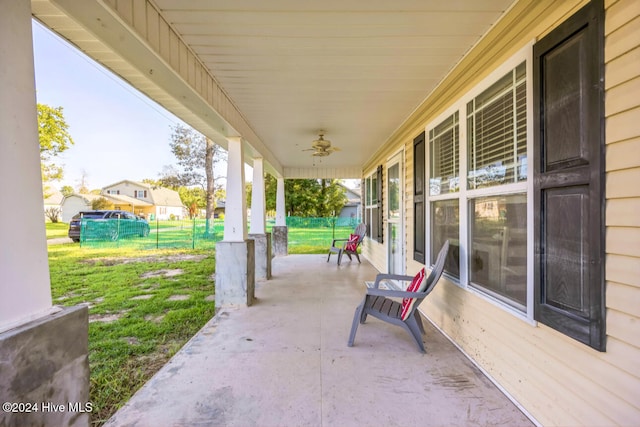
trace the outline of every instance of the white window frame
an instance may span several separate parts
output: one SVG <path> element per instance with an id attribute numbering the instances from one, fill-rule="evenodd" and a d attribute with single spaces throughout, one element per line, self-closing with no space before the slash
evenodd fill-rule
<path id="1" fill-rule="evenodd" d="M 362 222 L 368 225 L 367 233 L 366 235 L 371 241 L 378 242 L 378 238 L 372 235 L 372 227 L 373 221 L 377 221 L 377 218 L 374 218 L 373 214 L 374 208 L 377 208 L 379 202 L 377 199 L 378 186 L 382 184 L 377 181 L 377 170 L 375 169 L 366 174 L 364 180 L 365 186 L 363 215 Z M 376 179 L 376 188 L 372 189 L 372 181 Z M 374 197 L 376 198 L 376 203 L 373 203 Z"/>
<path id="2" fill-rule="evenodd" d="M 533 139 L 533 41 L 531 41 L 493 71 L 472 89 L 428 124 L 425 128 L 426 139 L 425 154 L 425 180 L 429 183 L 431 172 L 429 132 L 458 110 L 459 116 L 459 188 L 457 192 L 435 195 L 431 195 L 428 186 L 425 190 L 426 195 L 425 218 L 426 241 L 430 242 L 432 222 L 432 202 L 436 201 L 457 199 L 459 204 L 460 270 L 459 279 L 447 276 L 452 282 L 511 313 L 515 316 L 532 324 L 536 324 L 533 317 L 534 303 L 533 262 L 534 238 L 533 233 L 534 215 L 532 165 L 534 160 Z M 467 168 L 468 151 L 467 146 L 467 103 L 473 99 L 524 61 L 526 73 L 527 167 L 527 177 L 524 181 L 475 189 L 468 189 Z M 507 195 L 525 192 L 527 201 L 527 255 L 526 306 L 524 312 L 478 288 L 469 282 L 469 250 L 471 242 L 471 214 L 469 210 L 470 200 L 478 198 L 499 195 Z M 431 245 L 427 244 L 425 250 L 427 264 L 432 258 Z"/>

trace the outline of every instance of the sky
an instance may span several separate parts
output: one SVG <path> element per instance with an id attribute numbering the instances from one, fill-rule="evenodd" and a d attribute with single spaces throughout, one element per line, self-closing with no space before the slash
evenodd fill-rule
<path id="1" fill-rule="evenodd" d="M 64 179 L 52 185 L 58 189 L 67 184 L 77 189 L 84 173 L 88 189 L 97 189 L 125 179 L 140 181 L 145 178 L 158 179 L 163 166 L 177 163 L 169 147 L 172 129 L 176 124 L 185 125 L 182 121 L 135 89 L 119 77 L 110 72 L 37 22 L 33 20 L 33 32 L 37 102 L 54 107 L 62 107 L 68 130 L 75 143 L 54 162 L 64 166 Z"/>

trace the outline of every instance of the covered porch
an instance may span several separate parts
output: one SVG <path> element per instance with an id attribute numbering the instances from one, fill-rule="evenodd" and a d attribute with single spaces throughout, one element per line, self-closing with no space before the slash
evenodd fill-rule
<path id="1" fill-rule="evenodd" d="M 108 422 L 107 426 L 189 425 L 334 426 L 418 425 L 423 426 L 484 426 L 491 425 L 532 426 L 532 422 L 477 368 L 440 332 L 427 321 L 424 339 L 427 354 L 420 353 L 411 338 L 400 328 L 370 318 L 358 330 L 354 347 L 346 347 L 354 309 L 364 294 L 364 281 L 373 278 L 378 271 L 369 263 L 345 262 L 339 268 L 334 261 L 327 263 L 325 255 L 290 255 L 274 259 L 274 275 L 270 281 L 257 281 L 255 302 L 251 308 L 224 308 Z"/>

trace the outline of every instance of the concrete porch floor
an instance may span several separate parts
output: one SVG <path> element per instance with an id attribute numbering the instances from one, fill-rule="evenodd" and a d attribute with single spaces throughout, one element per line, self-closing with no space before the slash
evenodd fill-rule
<path id="1" fill-rule="evenodd" d="M 361 264 L 344 259 L 339 268 L 334 258 L 327 264 L 325 255 L 291 255 L 273 259 L 273 279 L 256 284 L 257 303 L 252 307 L 222 310 L 107 422 L 106 426 L 386 426 L 534 426 L 532 422 L 443 336 L 427 321 L 424 339 L 427 354 L 421 354 L 410 336 L 403 330 L 370 317 L 358 330 L 354 347 L 346 347 L 355 308 L 364 296 L 364 280 L 372 280 L 377 272 L 366 260 Z"/>

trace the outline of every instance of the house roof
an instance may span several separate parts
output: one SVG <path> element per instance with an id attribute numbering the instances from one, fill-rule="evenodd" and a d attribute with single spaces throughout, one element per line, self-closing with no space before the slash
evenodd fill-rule
<path id="1" fill-rule="evenodd" d="M 69 195 L 68 195 L 63 198 L 63 202 L 67 199 L 73 197 L 83 199 L 84 203 L 89 204 L 94 200 L 99 198 L 103 196 L 102 195 L 90 194 L 86 194 L 74 193 Z"/>
<path id="2" fill-rule="evenodd" d="M 108 194 L 104 194 L 105 197 L 127 197 L 136 201 L 135 206 L 150 206 L 152 205 L 174 207 L 182 207 L 184 206 L 177 191 L 162 187 L 156 187 L 147 183 L 130 180 L 122 180 L 115 183 L 103 187 L 103 191 L 107 188 L 114 187 L 124 183 L 132 184 L 145 189 L 149 192 L 149 198 L 154 202 L 152 203 L 144 202 L 141 200 L 133 198 L 128 196 Z"/>
<path id="3" fill-rule="evenodd" d="M 113 201 L 116 203 L 124 203 L 128 205 L 135 206 L 153 206 L 154 204 L 146 201 L 125 195 L 107 194 L 102 194 L 101 196 L 108 200 Z"/>
<path id="4" fill-rule="evenodd" d="M 44 190 L 45 195 L 49 195 L 46 197 L 44 197 L 44 205 L 57 205 L 61 204 L 64 199 L 64 195 L 58 190 L 50 187 L 45 189 Z"/>
<path id="5" fill-rule="evenodd" d="M 180 198 L 179 193 L 173 190 L 161 187 L 153 188 L 149 187 L 150 196 L 156 205 L 182 207 L 183 204 Z"/>

